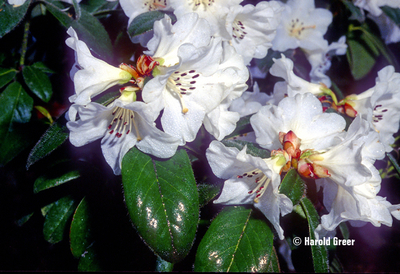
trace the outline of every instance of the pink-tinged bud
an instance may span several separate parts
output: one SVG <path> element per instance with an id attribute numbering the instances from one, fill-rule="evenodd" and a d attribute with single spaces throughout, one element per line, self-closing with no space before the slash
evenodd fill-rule
<path id="1" fill-rule="evenodd" d="M 138 58 L 137 62 L 136 67 L 137 65 L 137 71 L 143 76 L 150 76 L 152 71 L 153 70 L 155 66 L 159 65 L 159 62 L 154 60 L 152 57 L 146 55 L 142 55 Z"/>
<path id="2" fill-rule="evenodd" d="M 346 103 L 344 106 L 344 111 L 347 116 L 348 114 L 348 116 L 353 118 L 357 116 L 357 112 L 350 104 Z"/>
<path id="3" fill-rule="evenodd" d="M 279 133 L 279 137 L 281 141 L 284 150 L 293 158 L 299 158 L 301 153 L 300 147 L 301 141 L 296 135 L 293 131 L 290 131 L 286 134 L 282 134 L 282 132 Z"/>
<path id="4" fill-rule="evenodd" d="M 329 174 L 329 170 L 326 168 L 313 163 L 313 168 L 315 176 L 316 179 L 320 178 L 324 178 L 332 176 Z"/>
<path id="5" fill-rule="evenodd" d="M 300 159 L 297 164 L 297 169 L 300 175 L 304 176 L 303 177 L 316 179 L 330 177 L 329 171 L 327 168 L 323 167 L 311 162 L 309 162 L 305 159 Z"/>
<path id="6" fill-rule="evenodd" d="M 140 77 L 139 73 L 138 72 L 133 66 L 123 63 L 122 62 L 119 66 L 120 69 L 126 71 L 131 74 L 134 79 L 136 79 Z"/>

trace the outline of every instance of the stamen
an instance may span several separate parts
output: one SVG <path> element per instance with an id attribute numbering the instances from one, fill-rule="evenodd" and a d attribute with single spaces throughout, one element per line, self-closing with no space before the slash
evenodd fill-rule
<path id="1" fill-rule="evenodd" d="M 131 110 L 119 107 L 115 107 L 115 108 L 112 113 L 115 117 L 111 122 L 107 128 L 109 131 L 110 129 L 109 134 L 113 134 L 115 131 L 115 135 L 117 138 L 121 138 L 124 134 L 128 134 L 132 131 L 132 124 L 136 132 L 137 140 L 138 141 L 142 140 L 142 138 L 139 132 L 138 127 L 134 118 L 135 113 Z"/>
<path id="2" fill-rule="evenodd" d="M 301 37 L 302 32 L 308 29 L 314 29 L 317 27 L 314 25 L 308 26 L 304 26 L 304 22 L 300 22 L 300 21 L 297 17 L 296 20 L 292 19 L 291 23 L 288 30 L 290 36 L 296 37 L 296 38 L 300 39 Z"/>

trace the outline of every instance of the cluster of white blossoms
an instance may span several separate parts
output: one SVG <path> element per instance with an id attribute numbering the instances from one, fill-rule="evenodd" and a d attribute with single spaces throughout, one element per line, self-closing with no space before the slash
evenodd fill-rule
<path id="1" fill-rule="evenodd" d="M 106 160 L 116 174 L 120 174 L 123 156 L 134 146 L 144 152 L 160 158 L 168 158 L 174 155 L 178 147 L 194 141 L 202 125 L 214 139 L 205 153 L 215 175 L 226 180 L 221 194 L 215 202 L 227 204 L 253 204 L 262 211 L 275 228 L 281 240 L 285 237 L 280 224 L 280 217 L 293 211 L 292 201 L 279 191 L 282 174 L 294 168 L 303 177 L 315 179 L 317 186 L 323 188 L 324 204 L 329 213 L 323 216 L 316 235 L 323 236 L 344 221 L 391 225 L 392 217 L 400 218 L 400 205 L 393 205 L 378 195 L 381 184 L 380 174 L 374 166 L 375 161 L 383 159 L 394 141 L 393 134 L 398 131 L 400 118 L 400 76 L 390 65 L 379 71 L 375 86 L 361 94 L 348 96 L 339 102 L 328 87 L 332 84 L 326 74 L 332 56 L 344 54 L 347 48 L 345 38 L 330 44 L 323 38 L 332 20 L 331 11 L 315 7 L 314 0 L 262 1 L 255 5 L 239 5 L 243 1 L 213 0 L 120 0 L 121 6 L 131 22 L 142 13 L 155 10 L 174 12 L 177 20 L 173 25 L 169 15 L 154 23 L 153 31 L 145 34 L 145 45 L 147 49 L 134 66 L 125 64 L 115 67 L 92 56 L 86 44 L 79 39 L 74 29 L 69 28 L 66 44 L 75 51 L 76 62 L 71 71 L 76 93 L 69 98 L 72 104 L 69 110 L 67 127 L 70 131 L 70 142 L 78 147 L 101 138 L 101 147 Z M 248 66 L 253 58 L 264 58 L 270 49 L 281 52 L 297 48 L 303 50 L 311 65 L 310 82 L 298 77 L 293 71 L 293 61 L 283 55 L 275 60 L 269 72 L 285 81 L 276 83 L 272 95 L 267 95 L 254 84 L 254 92 L 246 92 L 249 75 Z M 245 146 L 241 151 L 232 147 L 225 147 L 220 141 L 233 132 L 240 117 L 253 114 L 250 121 L 255 133 L 248 138 L 272 153 L 265 159 L 247 154 Z M 119 98 L 106 105 L 93 102 L 92 98 L 117 85 L 122 85 Z M 355 118 L 346 131 L 346 122 L 342 114 Z M 328 97 L 333 99 L 329 107 L 323 104 Z M 336 112 L 325 112 L 328 107 Z"/>

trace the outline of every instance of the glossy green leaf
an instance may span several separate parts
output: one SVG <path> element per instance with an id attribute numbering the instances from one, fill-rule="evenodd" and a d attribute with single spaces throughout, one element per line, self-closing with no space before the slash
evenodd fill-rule
<path id="1" fill-rule="evenodd" d="M 89 0 L 87 1 L 82 1 L 80 4 L 81 8 L 92 14 L 100 15 L 98 14 L 102 12 L 104 13 L 108 12 L 113 11 L 118 4 L 117 0 L 112 2 L 105 0 Z"/>
<path id="2" fill-rule="evenodd" d="M 0 88 L 4 87 L 6 85 L 14 79 L 18 71 L 12 68 L 0 68 Z"/>
<path id="3" fill-rule="evenodd" d="M 26 123 L 30 120 L 31 114 L 33 107 L 33 100 L 24 90 L 18 82 L 14 82 L 7 86 L 7 87 L 0 95 L 0 165 L 4 164 L 8 162 L 29 145 L 30 145 L 32 141 L 27 131 Z"/>
<path id="4" fill-rule="evenodd" d="M 392 8 L 388 6 L 381 6 L 380 8 L 395 24 L 400 25 L 400 8 Z"/>
<path id="5" fill-rule="evenodd" d="M 158 256 L 157 255 L 156 266 L 156 272 L 171 272 L 173 270 L 174 264 L 164 260 Z"/>
<path id="6" fill-rule="evenodd" d="M 127 30 L 130 37 L 132 38 L 139 35 L 152 30 L 153 28 L 154 22 L 163 19 L 166 13 L 165 12 L 157 11 L 150 11 L 139 15 L 132 21 Z M 170 13 L 167 13 L 168 16 L 171 17 L 173 24 L 176 20 L 176 19 L 174 15 Z"/>
<path id="7" fill-rule="evenodd" d="M 34 212 L 31 213 L 26 215 L 22 217 L 16 221 L 17 226 L 21 227 L 23 225 L 33 216 Z"/>
<path id="8" fill-rule="evenodd" d="M 43 228 L 44 239 L 50 243 L 55 243 L 59 242 L 63 239 L 68 220 L 72 215 L 75 209 L 76 205 L 74 200 L 71 197 L 67 196 L 62 198 L 55 202 L 46 215 Z"/>
<path id="9" fill-rule="evenodd" d="M 88 204 L 85 198 L 83 198 L 74 213 L 70 228 L 70 248 L 72 253 L 74 257 L 79 258 L 87 249 L 92 241 L 92 238 L 90 226 L 90 214 Z"/>
<path id="10" fill-rule="evenodd" d="M 34 183 L 34 190 L 33 188 L 34 193 L 37 193 L 44 190 L 58 186 L 67 182 L 71 181 L 80 177 L 81 175 L 80 171 L 75 169 L 71 170 L 68 167 L 67 169 L 62 166 L 64 164 L 60 164 L 60 165 L 52 167 L 53 168 L 37 178 Z"/>
<path id="11" fill-rule="evenodd" d="M 273 247 L 273 253 L 271 255 L 271 259 L 270 264 L 266 272 L 278 273 L 282 271 L 281 270 L 280 267 L 277 253 L 275 249 L 275 247 Z"/>
<path id="12" fill-rule="evenodd" d="M 50 204 L 49 204 L 41 208 L 41 213 L 44 218 L 50 210 L 53 205 L 54 207 L 54 203 Z"/>
<path id="13" fill-rule="evenodd" d="M 99 257 L 98 257 L 95 249 L 95 245 L 91 245 L 81 256 L 79 260 L 78 267 L 78 271 L 93 272 L 103 271 L 102 270 L 101 265 Z"/>
<path id="14" fill-rule="evenodd" d="M 203 183 L 204 184 L 199 184 L 197 185 L 199 193 L 199 206 L 202 207 L 206 205 L 207 204 L 220 193 L 221 187 L 215 185 Z"/>
<path id="15" fill-rule="evenodd" d="M 253 131 L 253 130 L 250 123 L 250 119 L 252 115 L 248 115 L 248 116 L 241 117 L 239 121 L 237 122 L 235 130 L 230 134 L 223 139 L 225 140 L 230 139 L 241 134 L 244 134 Z"/>
<path id="16" fill-rule="evenodd" d="M 311 248 L 314 268 L 315 272 L 329 272 L 329 265 L 328 254 L 327 249 L 325 245 L 312 245 Z M 319 224 L 319 216 L 311 201 L 307 198 L 303 198 L 301 201 L 301 205 L 304 212 L 307 217 L 308 224 L 309 230 L 309 235 L 311 240 L 316 240 L 314 232 Z"/>
<path id="17" fill-rule="evenodd" d="M 348 18 L 351 20 L 356 20 L 361 22 L 365 20 L 365 16 L 364 13 L 359 7 L 355 6 L 353 2 L 351 1 L 346 0 L 342 0 L 342 3 L 345 4 L 346 8 L 351 12 L 351 16 Z"/>
<path id="18" fill-rule="evenodd" d="M 34 63 L 30 66 L 40 70 L 45 73 L 54 73 L 56 72 L 47 67 L 44 63 L 40 62 L 36 62 Z"/>
<path id="19" fill-rule="evenodd" d="M 61 145 L 67 140 L 68 136 L 68 130 L 66 126 L 66 121 L 63 114 L 57 121 L 52 124 L 42 136 L 33 148 L 28 156 L 26 168 L 27 170 L 32 165 L 49 154 Z"/>
<path id="20" fill-rule="evenodd" d="M 305 196 L 306 192 L 306 184 L 295 169 L 291 169 L 285 176 L 281 183 L 279 187 L 279 192 L 286 195 L 287 197 L 291 199 L 293 205 L 297 205 L 301 199 Z"/>
<path id="21" fill-rule="evenodd" d="M 274 237 L 273 233 L 265 220 L 257 219 L 252 216 L 253 210 L 238 206 L 228 206 L 223 209 L 212 222 L 198 247 L 195 260 L 194 271 L 203 272 L 264 272 L 269 269 L 273 255 L 273 241 Z"/>
<path id="22" fill-rule="evenodd" d="M 99 21 L 99 20 L 88 12 L 81 8 L 81 14 L 78 20 L 71 17 L 68 11 L 58 6 L 57 1 L 53 0 L 45 0 L 44 2 L 48 10 L 59 20 L 61 24 L 67 28 L 72 26 L 77 33 L 79 39 L 83 41 L 87 44 L 89 48 L 103 59 L 111 59 L 112 55 L 112 46 L 111 41 L 107 32 L 104 27 Z"/>
<path id="23" fill-rule="evenodd" d="M 22 72 L 25 82 L 32 92 L 42 100 L 45 102 L 49 101 L 53 93 L 51 83 L 47 75 L 39 69 L 36 68 L 31 66 L 25 66 L 22 71 Z"/>
<path id="24" fill-rule="evenodd" d="M 199 216 L 199 204 L 198 191 L 189 159 L 185 150 L 181 149 L 171 158 L 167 160 L 156 160 L 134 148 L 125 155 L 122 164 L 122 177 L 125 201 L 132 221 L 145 243 L 158 255 L 163 259 L 173 263 L 182 260 L 188 253 L 194 240 Z"/>
<path id="25" fill-rule="evenodd" d="M 256 144 L 251 142 L 238 140 L 224 140 L 222 141 L 221 141 L 225 146 L 230 147 L 234 147 L 238 149 L 238 150 L 242 150 L 246 144 L 247 146 L 246 152 L 251 155 L 257 157 L 265 158 L 269 158 L 270 156 L 270 151 L 262 148 Z"/>
<path id="26" fill-rule="evenodd" d="M 4 0 L 0 0 L 0 38 L 1 38 L 6 34 L 12 30 L 14 28 L 21 22 L 25 15 L 31 2 L 31 0 L 27 0 L 23 5 L 16 7 L 13 6 L 8 3 L 8 1 Z"/>

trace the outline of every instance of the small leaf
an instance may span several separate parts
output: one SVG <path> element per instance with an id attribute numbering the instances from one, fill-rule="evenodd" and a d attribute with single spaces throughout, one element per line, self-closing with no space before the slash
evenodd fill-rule
<path id="1" fill-rule="evenodd" d="M 34 106 L 35 110 L 36 109 L 44 116 L 49 120 L 49 124 L 52 124 L 53 123 L 53 119 L 52 119 L 51 115 L 48 110 L 41 106 Z"/>
<path id="2" fill-rule="evenodd" d="M 66 226 L 69 219 L 73 213 L 76 206 L 74 201 L 71 197 L 67 196 L 62 198 L 55 202 L 46 215 L 44 224 L 43 229 L 44 239 L 50 243 L 57 243 L 63 240 L 63 238 Z"/>
<path id="3" fill-rule="evenodd" d="M 199 206 L 202 207 L 206 205 L 207 204 L 220 193 L 221 187 L 219 186 L 214 185 L 210 184 L 204 184 L 199 184 L 197 185 L 199 193 Z"/>
<path id="4" fill-rule="evenodd" d="M 88 204 L 85 198 L 83 198 L 74 213 L 70 228 L 70 248 L 72 253 L 74 257 L 79 258 L 87 249 L 92 241 L 91 231 L 90 226 L 90 220 L 89 222 L 90 214 Z"/>
<path id="5" fill-rule="evenodd" d="M 118 4 L 118 1 L 114 1 L 112 2 L 105 0 L 87 0 L 89 1 L 84 1 L 80 3 L 81 8 L 92 14 L 96 13 L 98 16 L 98 13 L 102 12 L 103 13 L 109 12 L 115 10 L 115 8 Z"/>
<path id="6" fill-rule="evenodd" d="M 13 29 L 21 22 L 25 15 L 31 2 L 31 0 L 27 0 L 23 5 L 16 7 L 15 7 L 11 5 L 5 0 L 1 0 L 0 3 L 0 38 L 3 38 L 2 37 Z"/>
<path id="7" fill-rule="evenodd" d="M 52 88 L 51 83 L 47 75 L 39 69 L 35 68 L 31 66 L 25 66 L 22 71 L 22 72 L 25 82 L 32 92 L 42 100 L 45 102 L 49 102 L 53 92 L 52 93 Z"/>
<path id="8" fill-rule="evenodd" d="M 47 67 L 44 63 L 40 62 L 36 62 L 31 65 L 31 67 L 33 67 L 40 70 L 45 73 L 50 73 L 52 74 L 56 72 Z"/>
<path id="9" fill-rule="evenodd" d="M 271 260 L 274 255 L 273 248 L 273 241 L 274 235 L 265 220 L 257 219 L 253 217 L 253 209 L 246 209 L 245 207 L 233 206 L 228 206 L 223 209 L 212 222 L 209 228 L 201 241 L 197 250 L 194 267 L 194 271 L 199 272 L 264 272 L 271 267 Z"/>
<path id="10" fill-rule="evenodd" d="M 270 68 L 271 68 L 274 63 L 273 59 L 279 59 L 281 58 L 281 54 L 284 54 L 286 57 L 293 56 L 294 52 L 294 50 L 292 49 L 287 50 L 283 52 L 275 51 L 269 48 L 267 56 L 262 59 L 254 59 L 257 66 L 262 72 L 267 73 L 268 73 Z"/>
<path id="11" fill-rule="evenodd" d="M 325 245 L 312 245 L 311 248 L 314 268 L 315 272 L 329 272 L 329 265 L 328 254 L 327 249 Z M 311 201 L 307 198 L 303 198 L 301 201 L 301 205 L 304 212 L 307 217 L 308 222 L 310 239 L 312 240 L 316 240 L 314 232 L 319 224 L 319 216 Z"/>
<path id="12" fill-rule="evenodd" d="M 152 30 L 153 28 L 154 22 L 163 19 L 166 13 L 165 12 L 157 11 L 151 11 L 144 13 L 137 16 L 131 23 L 128 28 L 128 33 L 131 38 Z M 176 17 L 171 13 L 167 13 L 167 14 L 171 19 L 173 24 L 176 20 Z"/>
<path id="13" fill-rule="evenodd" d="M 229 139 L 235 136 L 253 131 L 253 128 L 252 128 L 250 123 L 250 119 L 252 115 L 248 115 L 248 116 L 241 117 L 239 121 L 237 123 L 235 130 L 230 134 L 224 138 L 224 140 Z"/>
<path id="14" fill-rule="evenodd" d="M 269 158 L 270 156 L 270 151 L 262 148 L 256 144 L 250 142 L 238 140 L 224 140 L 222 141 L 221 141 L 225 146 L 230 147 L 234 147 L 238 149 L 238 150 L 242 150 L 243 149 L 246 144 L 247 148 L 246 152 L 251 155 L 257 157 L 265 158 Z"/>
<path id="15" fill-rule="evenodd" d="M 340 223 L 339 226 L 339 228 L 342 234 L 343 238 L 347 240 L 348 239 L 349 239 L 350 234 L 347 224 L 343 222 L 344 223 Z"/>
<path id="16" fill-rule="evenodd" d="M 393 22 L 399 26 L 400 24 L 400 8 L 392 8 L 388 6 L 381 6 L 380 8 Z"/>
<path id="17" fill-rule="evenodd" d="M 52 206 L 54 206 L 54 203 L 47 205 L 41 208 L 41 213 L 43 217 L 45 217 L 47 213 L 48 213 Z"/>
<path id="18" fill-rule="evenodd" d="M 390 161 L 390 162 L 396 170 L 399 175 L 400 175 L 400 167 L 397 161 L 392 154 L 386 153 L 388 154 L 386 154 Z"/>
<path id="19" fill-rule="evenodd" d="M 193 243 L 199 218 L 199 204 L 198 191 L 189 159 L 185 150 L 181 149 L 171 158 L 167 160 L 156 160 L 134 148 L 124 156 L 122 163 L 122 178 L 125 201 L 132 221 L 145 243 L 159 256 L 164 260 L 174 263 L 183 259 L 188 253 Z"/>
<path id="20" fill-rule="evenodd" d="M 305 196 L 306 188 L 306 184 L 295 169 L 291 169 L 285 176 L 281 183 L 279 187 L 279 192 L 286 195 L 287 197 L 291 199 L 293 205 L 297 205 L 300 201 L 303 196 Z"/>
<path id="21" fill-rule="evenodd" d="M 356 20 L 361 22 L 365 20 L 365 18 L 364 14 L 359 7 L 355 6 L 353 3 L 353 2 L 346 0 L 342 0 L 342 2 L 347 8 L 351 13 L 351 17 L 350 15 L 349 20 Z"/>
<path id="22" fill-rule="evenodd" d="M 80 172 L 77 170 L 69 170 L 63 167 L 64 163 L 59 165 L 54 167 L 53 166 L 51 170 L 37 178 L 34 183 L 34 190 L 33 188 L 34 193 L 37 193 L 44 190 L 55 187 L 60 185 L 78 178 L 81 176 Z"/>
<path id="23" fill-rule="evenodd" d="M 68 137 L 68 130 L 66 126 L 66 121 L 63 114 L 56 122 L 49 127 L 36 144 L 31 151 L 28 157 L 26 168 L 28 170 L 31 165 L 32 165 L 49 154 L 66 141 Z"/>
<path id="24" fill-rule="evenodd" d="M 17 70 L 10 68 L 8 69 L 4 68 L 0 68 L 0 88 L 4 87 L 6 85 L 15 78 L 16 74 L 17 74 Z"/>
<path id="25" fill-rule="evenodd" d="M 78 267 L 78 271 L 83 271 L 87 272 L 88 271 L 95 272 L 102 271 L 100 260 L 97 255 L 95 248 L 94 249 L 95 245 L 91 245 L 81 256 L 79 260 Z"/>
<path id="26" fill-rule="evenodd" d="M 33 216 L 34 212 L 31 213 L 26 215 L 22 217 L 16 221 L 17 226 L 21 227 L 24 224 Z"/>

